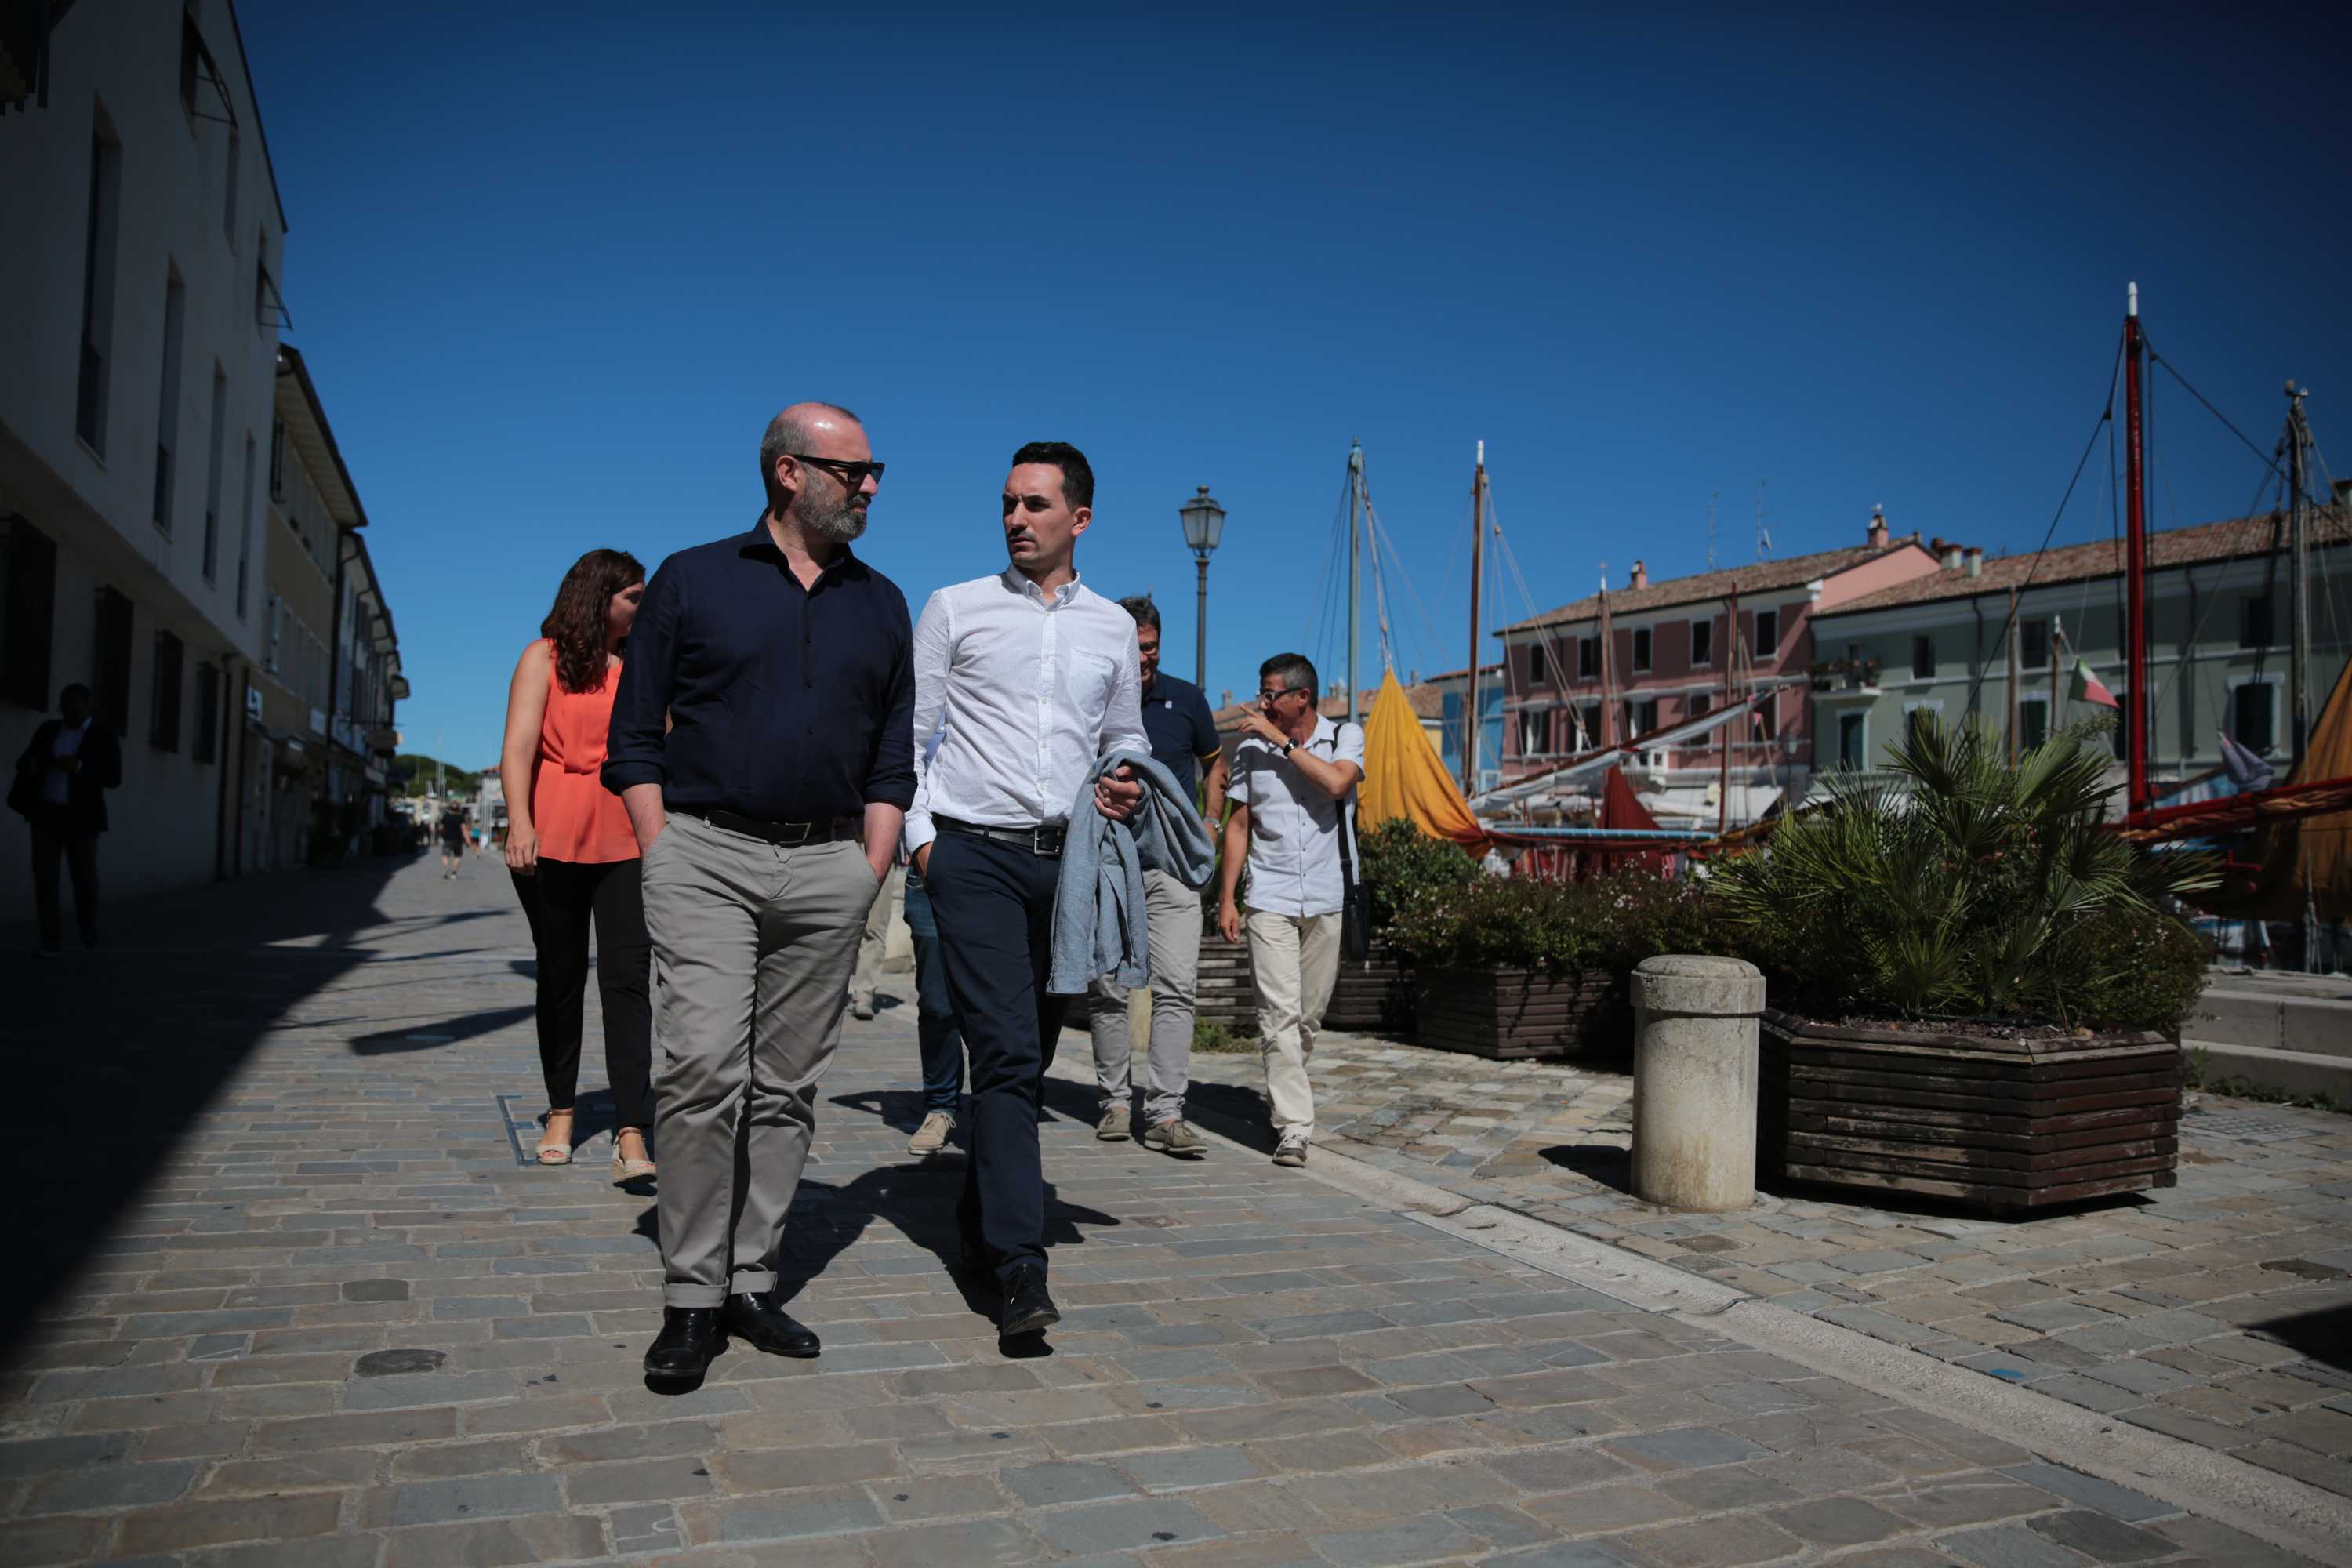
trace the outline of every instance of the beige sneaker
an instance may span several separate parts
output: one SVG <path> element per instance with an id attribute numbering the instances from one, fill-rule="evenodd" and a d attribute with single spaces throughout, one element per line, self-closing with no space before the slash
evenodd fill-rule
<path id="1" fill-rule="evenodd" d="M 1181 1119 L 1170 1119 L 1152 1123 L 1142 1134 L 1139 1141 L 1146 1149 L 1181 1158 L 1196 1159 L 1204 1157 L 1207 1151 L 1205 1140 L 1186 1121 Z"/>
<path id="2" fill-rule="evenodd" d="M 908 1146 L 908 1153 L 926 1157 L 939 1153 L 949 1145 L 956 1120 L 950 1113 L 935 1110 L 927 1113 L 919 1128 L 912 1137 Z"/>
<path id="3" fill-rule="evenodd" d="M 1130 1136 L 1130 1108 L 1124 1104 L 1115 1104 L 1105 1109 L 1097 1125 L 1096 1135 L 1099 1141 L 1110 1142 L 1128 1141 Z"/>
<path id="4" fill-rule="evenodd" d="M 1281 1134 L 1272 1162 L 1275 1165 L 1294 1168 L 1304 1167 L 1307 1160 L 1308 1139 L 1306 1133 L 1296 1129 L 1287 1129 Z"/>

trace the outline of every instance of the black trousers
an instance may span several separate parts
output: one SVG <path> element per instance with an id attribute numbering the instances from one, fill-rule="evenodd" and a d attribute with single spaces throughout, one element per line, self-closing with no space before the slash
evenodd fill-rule
<path id="1" fill-rule="evenodd" d="M 30 820 L 32 868 L 37 926 L 42 945 L 53 948 L 62 943 L 62 910 L 59 897 L 60 861 L 71 880 L 76 922 L 85 945 L 96 944 L 100 893 L 96 858 L 97 833 L 79 830 L 69 826 L 66 809 L 44 804 L 37 806 Z"/>
<path id="2" fill-rule="evenodd" d="M 943 832 L 931 847 L 924 882 L 936 919 L 950 1000 L 970 1061 L 971 1129 L 966 1182 L 956 1216 L 966 1247 L 1004 1280 L 1019 1264 L 1045 1264 L 1045 1197 L 1038 1131 L 1045 1073 L 1052 1059 L 1068 999 L 1046 994 L 1052 912 L 1061 861 L 990 840 Z"/>
<path id="3" fill-rule="evenodd" d="M 511 877 L 532 932 L 538 957 L 536 1010 L 538 1038 L 550 1109 L 565 1110 L 573 1106 L 579 1073 L 592 920 L 594 929 L 608 1075 L 620 1126 L 651 1129 L 654 1111 L 651 1086 L 651 945 L 644 917 L 639 859 L 584 864 L 540 858 L 534 875 Z"/>

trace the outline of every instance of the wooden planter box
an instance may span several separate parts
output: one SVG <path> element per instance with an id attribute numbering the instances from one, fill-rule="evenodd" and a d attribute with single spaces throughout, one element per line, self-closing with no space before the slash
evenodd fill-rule
<path id="1" fill-rule="evenodd" d="M 1423 1046 L 1500 1059 L 1586 1059 L 1623 1055 L 1631 1036 L 1618 977 L 1607 970 L 1587 970 L 1572 975 L 1501 967 L 1486 971 L 1437 971 L 1420 973 L 1414 989 L 1415 1040 Z"/>
<path id="2" fill-rule="evenodd" d="M 2028 1210 L 2176 1184 L 2181 1068 L 2178 1045 L 2159 1036 L 2123 1031 L 2083 1038 L 2009 1040 L 1906 1030 L 1832 1027 L 1767 1010 L 1760 1027 L 1759 1179 L 1818 1183 L 1946 1199 L 1997 1212 Z"/>
<path id="3" fill-rule="evenodd" d="M 1332 995 L 1323 1016 L 1323 1028 L 1347 1032 L 1410 1031 L 1414 1020 L 1413 983 L 1399 957 L 1377 938 L 1370 944 L 1369 958 L 1360 963 L 1342 959 Z"/>
<path id="4" fill-rule="evenodd" d="M 1411 985 L 1397 959 L 1383 943 L 1375 942 L 1369 960 L 1360 963 L 1343 961 L 1322 1026 L 1326 1030 L 1354 1031 L 1405 1028 L 1412 1019 Z M 1257 1027 L 1255 994 L 1247 941 L 1227 945 L 1212 926 L 1204 931 L 1198 955 L 1196 1017 L 1220 1023 L 1244 1037 L 1254 1037 Z M 1087 1020 L 1087 998 L 1072 998 L 1065 1024 L 1080 1026 Z"/>

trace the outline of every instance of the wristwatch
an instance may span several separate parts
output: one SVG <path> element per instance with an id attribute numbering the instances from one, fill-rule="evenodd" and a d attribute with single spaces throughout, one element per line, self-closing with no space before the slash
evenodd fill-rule
<path id="1" fill-rule="evenodd" d="M 1297 743 L 1291 740 L 1286 740 L 1278 749 L 1278 754 L 1286 758 L 1296 747 Z"/>

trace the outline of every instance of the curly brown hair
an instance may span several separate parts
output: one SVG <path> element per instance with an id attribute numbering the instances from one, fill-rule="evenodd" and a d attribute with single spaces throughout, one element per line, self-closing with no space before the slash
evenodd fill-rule
<path id="1" fill-rule="evenodd" d="M 606 665 L 606 638 L 610 602 L 614 595 L 646 579 L 641 562 L 625 551 L 599 548 L 584 553 L 565 574 L 550 612 L 541 623 L 541 634 L 553 644 L 557 679 L 562 689 L 577 694 L 595 689 L 604 680 Z"/>

